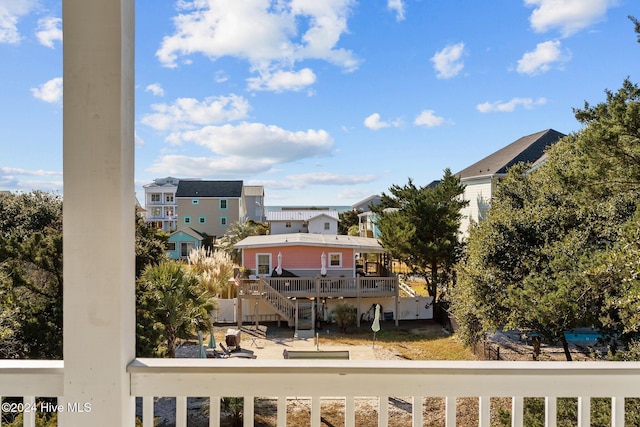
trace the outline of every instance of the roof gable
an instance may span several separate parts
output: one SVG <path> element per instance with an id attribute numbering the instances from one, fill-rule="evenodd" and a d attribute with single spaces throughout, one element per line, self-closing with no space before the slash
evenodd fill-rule
<path id="1" fill-rule="evenodd" d="M 243 181 L 216 181 L 194 180 L 181 180 L 178 185 L 175 197 L 180 198 L 178 197 L 221 198 L 240 198 L 242 195 Z"/>
<path id="2" fill-rule="evenodd" d="M 202 233 L 194 229 L 189 227 L 190 228 L 185 228 L 177 230 L 170 234 L 169 241 L 173 241 L 181 235 L 186 235 L 191 237 L 198 241 L 202 241 L 208 237 L 205 233 Z"/>
<path id="3" fill-rule="evenodd" d="M 462 179 L 484 176 L 492 176 L 498 174 L 506 174 L 508 169 L 516 164 L 526 162 L 535 163 L 543 156 L 546 149 L 565 136 L 567 136 L 552 129 L 548 129 L 534 134 L 523 137 L 455 174 Z"/>

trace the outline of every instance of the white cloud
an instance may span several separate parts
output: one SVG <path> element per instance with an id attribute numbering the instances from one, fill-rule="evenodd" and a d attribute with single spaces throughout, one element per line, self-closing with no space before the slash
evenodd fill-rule
<path id="1" fill-rule="evenodd" d="M 340 192 L 336 195 L 337 199 L 355 201 L 362 200 L 367 197 L 374 193 L 374 191 L 365 189 L 350 187 L 350 188 L 345 189 Z"/>
<path id="2" fill-rule="evenodd" d="M 181 155 L 167 155 L 161 157 L 159 161 L 150 166 L 146 171 L 161 175 L 187 176 L 203 178 L 233 178 L 249 176 L 268 171 L 271 167 L 273 163 L 258 159 L 250 160 L 244 157 L 192 157 Z"/>
<path id="3" fill-rule="evenodd" d="M 165 92 L 162 86 L 158 83 L 155 83 L 148 85 L 145 89 L 146 92 L 149 92 L 156 96 L 160 96 L 161 97 L 165 95 Z"/>
<path id="4" fill-rule="evenodd" d="M 136 133 L 138 132 L 134 132 L 134 142 L 136 147 L 141 147 L 145 145 L 145 143 L 143 139 Z"/>
<path id="5" fill-rule="evenodd" d="M 214 77 L 214 81 L 217 83 L 223 83 L 227 81 L 228 81 L 229 78 L 223 71 L 219 70 L 215 73 Z"/>
<path id="6" fill-rule="evenodd" d="M 387 0 L 387 8 L 392 11 L 395 11 L 396 15 L 396 19 L 397 21 L 401 21 L 405 19 L 405 6 L 403 2 L 403 0 Z"/>
<path id="7" fill-rule="evenodd" d="M 62 41 L 63 37 L 62 28 L 62 19 L 54 17 L 46 17 L 38 20 L 36 36 L 40 43 L 45 46 L 50 48 L 54 48 L 54 41 Z"/>
<path id="8" fill-rule="evenodd" d="M 310 172 L 312 173 L 287 175 L 287 179 L 297 183 L 300 183 L 304 185 L 340 185 L 342 186 L 367 183 L 371 182 L 376 179 L 376 176 L 372 174 L 360 175 L 351 175 L 337 174 L 326 172 Z"/>
<path id="9" fill-rule="evenodd" d="M 446 121 L 443 117 L 436 116 L 434 110 L 424 110 L 416 117 L 414 121 L 414 125 L 421 126 L 431 127 L 435 127 L 441 125 Z"/>
<path id="10" fill-rule="evenodd" d="M 324 130 L 291 131 L 275 126 L 269 126 L 259 123 L 245 123 L 236 125 L 206 126 L 196 130 L 172 133 L 169 137 L 170 141 L 176 143 L 194 143 L 211 151 L 211 156 L 191 157 L 180 155 L 165 155 L 148 170 L 155 173 L 194 176 L 247 176 L 271 170 L 275 165 L 312 157 L 320 157 L 328 155 L 333 148 L 333 138 Z"/>
<path id="11" fill-rule="evenodd" d="M 38 4 L 38 0 L 0 0 L 0 43 L 17 44 L 21 41 L 21 36 L 17 25 L 20 18 L 30 13 Z"/>
<path id="12" fill-rule="evenodd" d="M 318 59 L 330 62 L 350 72 L 358 68 L 358 61 L 351 51 L 337 47 L 340 37 L 348 31 L 347 19 L 356 0 L 333 0 L 319 1 L 293 0 L 248 0 L 244 1 L 198 0 L 190 2 L 182 1 L 178 3 L 185 11 L 174 18 L 175 33 L 164 38 L 156 56 L 165 67 L 177 67 L 179 59 L 185 61 L 189 55 L 202 54 L 214 60 L 225 55 L 246 59 L 254 72 L 275 74 L 281 70 L 290 70 L 297 62 L 309 59 Z M 289 74 L 295 79 L 285 79 L 274 85 L 275 90 L 289 90 L 285 84 L 288 80 L 293 83 L 292 90 L 299 90 L 300 78 L 306 83 L 311 75 L 307 71 Z M 261 75 L 257 81 L 261 90 L 270 90 L 271 85 L 261 82 Z"/>
<path id="13" fill-rule="evenodd" d="M 539 43 L 534 51 L 525 53 L 521 59 L 517 63 L 517 72 L 523 74 L 536 75 L 550 70 L 552 64 L 565 62 L 570 60 L 571 56 L 570 52 L 568 51 L 563 52 L 561 48 L 561 42 L 557 40 Z"/>
<path id="14" fill-rule="evenodd" d="M 27 192 L 35 190 L 50 191 L 61 191 L 63 187 L 62 180 L 62 172 L 39 170 L 30 170 L 12 167 L 0 167 L 0 188 L 17 191 L 23 191 Z M 56 178 L 55 180 L 51 178 Z"/>
<path id="15" fill-rule="evenodd" d="M 567 37 L 587 27 L 604 19 L 608 8 L 612 7 L 616 4 L 616 0 L 525 0 L 525 5 L 535 7 L 530 17 L 530 22 L 533 29 L 538 32 L 544 32 L 554 29 L 558 29 L 563 36 Z"/>
<path id="16" fill-rule="evenodd" d="M 377 130 L 388 127 L 399 127 L 403 126 L 403 120 L 400 118 L 393 120 L 392 122 L 382 121 L 380 114 L 374 113 L 369 116 L 365 118 L 364 122 L 363 122 L 366 127 L 372 130 Z M 343 127 L 344 131 L 348 133 L 349 129 Z"/>
<path id="17" fill-rule="evenodd" d="M 20 168 L 6 167 L 0 167 L 0 175 L 4 176 L 8 175 L 31 176 L 57 176 L 62 177 L 62 172 L 39 170 L 29 170 Z"/>
<path id="18" fill-rule="evenodd" d="M 455 76 L 464 68 L 464 62 L 461 60 L 464 53 L 464 43 L 461 42 L 453 45 L 448 45 L 443 49 L 435 53 L 431 60 L 436 71 L 436 76 L 441 79 L 447 79 Z"/>
<path id="19" fill-rule="evenodd" d="M 372 130 L 377 130 L 391 126 L 390 125 L 390 124 L 386 122 L 380 120 L 381 118 L 380 114 L 376 113 L 374 113 L 364 119 L 364 125 L 368 128 Z"/>
<path id="20" fill-rule="evenodd" d="M 248 78 L 247 81 L 249 83 L 248 88 L 252 90 L 281 92 L 286 90 L 299 91 L 315 83 L 317 77 L 312 70 L 307 67 L 297 72 L 291 71 L 284 71 L 278 70 L 273 73 L 266 71 L 260 73 L 259 77 Z"/>
<path id="21" fill-rule="evenodd" d="M 173 131 L 185 129 L 193 129 L 202 126 L 244 119 L 251 107 L 245 98 L 233 94 L 228 96 L 210 97 L 202 101 L 192 98 L 179 98 L 172 104 L 154 104 L 150 107 L 155 112 L 142 117 L 141 122 L 157 130 L 164 131 Z"/>
<path id="22" fill-rule="evenodd" d="M 62 100 L 63 92 L 63 77 L 59 77 L 50 80 L 36 88 L 31 88 L 31 91 L 34 97 L 48 103 L 57 103 Z"/>
<path id="23" fill-rule="evenodd" d="M 531 98 L 517 98 L 517 97 L 505 102 L 500 101 L 492 102 L 487 102 L 477 105 L 476 109 L 482 113 L 497 112 L 512 112 L 519 106 L 529 109 L 546 104 L 547 100 L 544 98 L 539 98 L 535 100 Z"/>
<path id="24" fill-rule="evenodd" d="M 275 126 L 270 126 L 259 123 L 249 123 L 245 122 L 237 125 L 207 126 L 197 130 L 184 132 L 179 135 L 182 142 L 193 142 L 221 155 L 246 157 L 248 159 L 260 158 L 274 163 L 287 162 L 310 157 L 323 156 L 329 154 L 333 146 L 333 140 L 329 134 L 323 130 L 291 131 Z"/>

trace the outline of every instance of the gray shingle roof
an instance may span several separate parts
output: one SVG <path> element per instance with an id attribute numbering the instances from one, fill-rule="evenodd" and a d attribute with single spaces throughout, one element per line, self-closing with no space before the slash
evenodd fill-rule
<path id="1" fill-rule="evenodd" d="M 240 198 L 242 194 L 243 181 L 216 181 L 194 180 L 180 180 L 176 193 L 176 197 L 199 197 L 203 198 L 207 197 L 214 198 Z"/>
<path id="2" fill-rule="evenodd" d="M 548 129 L 534 134 L 523 137 L 479 161 L 464 169 L 456 174 L 462 179 L 483 176 L 490 176 L 498 174 L 505 174 L 509 168 L 518 163 L 525 162 L 535 163 L 543 156 L 546 148 L 554 144 L 565 135 L 552 129 Z"/>

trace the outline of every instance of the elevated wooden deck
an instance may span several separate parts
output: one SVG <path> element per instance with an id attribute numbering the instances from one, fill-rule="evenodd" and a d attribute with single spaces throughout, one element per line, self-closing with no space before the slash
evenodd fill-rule
<path id="1" fill-rule="evenodd" d="M 376 297 L 392 297 L 397 295 L 399 286 L 397 277 L 367 277 L 345 278 L 302 278 L 296 277 L 282 278 L 268 278 L 252 280 L 242 280 L 241 290 L 245 296 L 262 295 L 265 291 L 265 287 L 261 285 L 262 280 L 286 298 L 341 298 Z"/>

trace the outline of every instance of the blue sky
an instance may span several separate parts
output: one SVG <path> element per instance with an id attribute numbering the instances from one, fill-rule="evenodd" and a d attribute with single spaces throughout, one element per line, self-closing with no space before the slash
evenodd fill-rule
<path id="1" fill-rule="evenodd" d="M 322 0 L 136 0 L 136 190 L 141 201 L 142 186 L 157 177 L 241 179 L 248 184 L 265 185 L 266 205 L 348 205 L 411 179 L 420 186 L 440 177 L 446 167 L 456 172 L 522 136 L 550 128 L 566 133 L 580 130 L 571 109 L 604 100 L 604 89 L 618 90 L 626 76 L 637 83 L 640 48 L 628 15 L 640 16 L 638 0 Z M 62 192 L 62 61 L 61 0 L 0 0 L 0 190 L 27 191 L 35 189 Z"/>

